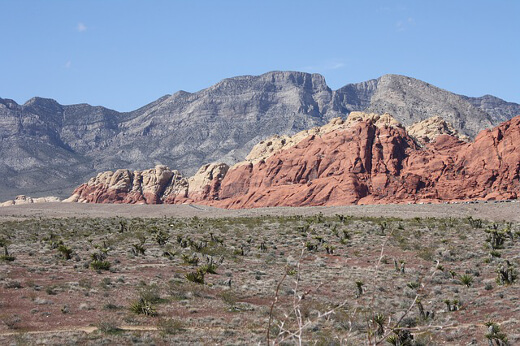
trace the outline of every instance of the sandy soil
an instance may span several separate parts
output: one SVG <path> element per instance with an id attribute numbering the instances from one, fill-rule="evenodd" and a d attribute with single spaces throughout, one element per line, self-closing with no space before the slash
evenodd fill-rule
<path id="1" fill-rule="evenodd" d="M 284 207 L 232 210 L 222 209 L 197 205 L 138 205 L 104 204 L 52 203 L 33 204 L 5 207 L 0 207 L 0 217 L 7 219 L 12 218 L 16 219 L 28 217 L 133 217 L 208 217 L 212 218 L 219 217 L 246 217 L 266 215 L 310 215 L 320 213 L 327 215 L 340 214 L 358 216 L 414 218 L 415 217 L 470 217 L 500 221 L 504 220 L 511 221 L 520 221 L 520 204 L 517 200 L 507 202 L 486 202 L 453 204 L 393 205 L 377 205 L 329 207 Z"/>

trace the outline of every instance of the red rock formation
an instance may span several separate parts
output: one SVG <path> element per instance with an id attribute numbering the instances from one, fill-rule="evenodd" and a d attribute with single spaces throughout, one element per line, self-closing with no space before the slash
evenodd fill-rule
<path id="1" fill-rule="evenodd" d="M 101 173 L 84 184 L 80 185 L 65 202 L 98 203 L 118 203 L 141 204 L 159 204 L 163 202 L 163 199 L 168 198 L 171 203 L 177 203 L 185 201 L 188 193 L 188 181 L 178 171 L 172 170 L 165 166 L 158 165 L 153 169 L 132 172 L 125 169 L 120 169 L 115 172 L 110 171 Z"/>
<path id="2" fill-rule="evenodd" d="M 190 178 L 188 185 L 176 183 L 184 188 L 166 192 L 167 188 L 148 189 L 152 195 L 130 195 L 129 188 L 130 177 L 120 173 L 119 179 L 112 176 L 109 182 L 98 180 L 98 184 L 82 185 L 75 192 L 76 200 L 91 202 L 131 202 L 142 201 L 148 203 L 198 203 L 227 208 L 248 208 L 270 206 L 295 206 L 433 202 L 485 199 L 517 199 L 520 193 L 520 115 L 491 130 L 485 130 L 478 135 L 473 143 L 467 143 L 448 135 L 440 135 L 433 142 L 421 149 L 401 126 L 383 124 L 375 125 L 374 121 L 363 120 L 348 127 L 321 134 L 312 134 L 295 145 L 282 150 L 263 160 L 234 166 L 228 170 L 226 166 L 212 165 L 202 167 L 200 172 L 205 178 Z M 160 179 L 156 179 L 156 185 L 160 185 Z M 114 190 L 113 186 L 121 186 Z"/>

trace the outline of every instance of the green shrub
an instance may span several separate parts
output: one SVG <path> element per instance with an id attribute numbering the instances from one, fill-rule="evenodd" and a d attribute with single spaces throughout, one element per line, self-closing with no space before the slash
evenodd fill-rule
<path id="1" fill-rule="evenodd" d="M 157 312 L 155 308 L 152 304 L 151 302 L 147 301 L 142 298 L 141 298 L 130 305 L 130 311 L 131 311 L 137 314 L 143 314 L 147 316 L 153 316 L 151 317 L 157 316 Z"/>
<path id="2" fill-rule="evenodd" d="M 182 258 L 184 263 L 187 264 L 197 266 L 199 262 L 199 258 L 194 253 L 191 257 L 185 254 L 182 254 Z"/>
<path id="3" fill-rule="evenodd" d="M 188 281 L 200 284 L 204 284 L 204 278 L 205 274 L 204 271 L 199 268 L 198 270 L 194 272 L 190 272 L 186 274 L 186 277 Z"/>
<path id="4" fill-rule="evenodd" d="M 59 251 L 66 260 L 67 260 L 71 259 L 72 249 L 68 247 L 63 244 L 62 244 L 58 246 L 58 253 Z"/>
<path id="5" fill-rule="evenodd" d="M 101 261 L 99 260 L 95 260 L 90 263 L 90 267 L 95 270 L 109 270 L 111 266 L 111 262 L 105 260 Z"/>
<path id="6" fill-rule="evenodd" d="M 468 287 L 470 287 L 472 284 L 474 280 L 472 275 L 466 274 L 464 274 L 459 277 L 459 279 L 460 283 Z"/>

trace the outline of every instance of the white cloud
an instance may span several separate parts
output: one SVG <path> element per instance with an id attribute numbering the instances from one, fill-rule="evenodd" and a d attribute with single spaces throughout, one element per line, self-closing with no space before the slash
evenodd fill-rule
<path id="1" fill-rule="evenodd" d="M 300 70 L 309 71 L 317 71 L 317 72 L 321 71 L 334 70 L 339 69 L 345 66 L 345 64 L 341 61 L 332 60 L 330 61 L 325 61 L 320 63 L 316 65 L 312 65 L 306 66 Z"/>
<path id="2" fill-rule="evenodd" d="M 328 69 L 333 70 L 341 68 L 345 66 L 345 64 L 341 62 L 337 62 L 337 63 L 332 64 L 328 66 Z"/>
<path id="3" fill-rule="evenodd" d="M 406 30 L 410 27 L 415 25 L 415 21 L 414 18 L 410 17 L 405 20 L 399 21 L 395 24 L 396 30 L 396 31 L 401 32 Z"/>
<path id="4" fill-rule="evenodd" d="M 87 30 L 87 26 L 84 23 L 80 22 L 77 24 L 77 28 L 78 32 L 85 32 Z"/>
<path id="5" fill-rule="evenodd" d="M 70 60 L 66 62 L 64 66 L 67 70 L 68 69 L 70 68 L 72 63 L 71 62 Z"/>

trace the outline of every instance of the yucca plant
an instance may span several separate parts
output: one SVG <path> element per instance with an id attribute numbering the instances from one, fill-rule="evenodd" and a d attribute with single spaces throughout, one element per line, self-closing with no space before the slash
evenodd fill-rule
<path id="1" fill-rule="evenodd" d="M 381 313 L 377 313 L 373 318 L 373 322 L 377 325 L 377 334 L 379 335 L 383 335 L 384 333 L 384 327 L 385 319 L 386 319 L 385 315 Z"/>
<path id="2" fill-rule="evenodd" d="M 148 301 L 142 298 L 141 298 L 130 305 L 130 311 L 131 311 L 137 314 L 143 314 L 147 316 L 153 316 L 151 317 L 157 316 L 157 312 L 154 306 Z"/>
<path id="3" fill-rule="evenodd" d="M 155 233 L 154 237 L 156 242 L 161 246 L 165 245 L 167 241 L 168 241 L 170 237 L 167 233 L 162 230 Z"/>
<path id="4" fill-rule="evenodd" d="M 197 266 L 199 262 L 199 258 L 194 254 L 191 256 L 185 255 L 187 254 L 182 254 L 182 258 L 184 263 L 187 264 L 195 266 Z"/>
<path id="5" fill-rule="evenodd" d="M 15 257 L 10 255 L 8 249 L 8 242 L 6 239 L 2 238 L 0 238 L 0 247 L 3 247 L 4 249 L 4 255 L 0 255 L 0 260 L 7 261 L 14 261 L 15 259 Z"/>
<path id="6" fill-rule="evenodd" d="M 468 287 L 470 287 L 472 284 L 474 280 L 472 275 L 466 274 L 462 274 L 464 275 L 460 275 L 459 279 L 460 283 Z"/>
<path id="7" fill-rule="evenodd" d="M 204 271 L 199 268 L 198 270 L 194 272 L 190 272 L 186 274 L 186 276 L 187 280 L 192 282 L 200 284 L 204 284 L 204 278 L 205 274 Z"/>
<path id="8" fill-rule="evenodd" d="M 72 249 L 68 247 L 63 244 L 62 244 L 58 246 L 58 253 L 59 251 L 66 260 L 67 260 L 71 259 Z"/>
<path id="9" fill-rule="evenodd" d="M 204 265 L 200 268 L 204 273 L 217 274 L 216 269 L 219 267 L 213 262 L 213 258 L 208 259 L 208 263 Z"/>
<path id="10" fill-rule="evenodd" d="M 500 331 L 500 327 L 497 323 L 489 321 L 485 324 L 488 328 L 488 333 L 484 335 L 488 340 L 490 345 L 508 345 L 508 339 L 506 334 Z"/>
<path id="11" fill-rule="evenodd" d="M 415 282 L 408 282 L 407 285 L 410 289 L 415 290 L 418 288 L 419 288 L 420 284 L 419 283 L 414 281 Z"/>

